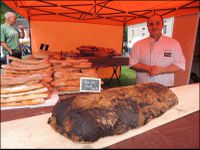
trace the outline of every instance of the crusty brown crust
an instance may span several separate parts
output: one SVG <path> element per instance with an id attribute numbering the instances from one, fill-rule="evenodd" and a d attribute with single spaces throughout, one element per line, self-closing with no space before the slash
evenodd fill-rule
<path id="1" fill-rule="evenodd" d="M 95 94 L 81 95 L 61 100 L 57 103 L 48 122 L 52 127 L 56 131 L 74 141 L 75 142 L 93 142 L 97 140 L 102 137 L 121 134 L 131 129 L 140 127 L 144 125 L 154 118 L 155 118 L 161 115 L 173 106 L 178 103 L 178 100 L 174 93 L 168 88 L 156 83 L 146 83 L 133 86 L 122 87 L 110 89 L 104 91 L 99 94 Z"/>
<path id="2" fill-rule="evenodd" d="M 11 102 L 5 103 L 0 103 L 0 106 L 2 107 L 6 107 L 9 106 L 7 107 L 12 106 L 21 106 L 32 105 L 41 104 L 45 102 L 44 98 L 40 98 L 38 99 L 34 99 L 22 101 Z"/>

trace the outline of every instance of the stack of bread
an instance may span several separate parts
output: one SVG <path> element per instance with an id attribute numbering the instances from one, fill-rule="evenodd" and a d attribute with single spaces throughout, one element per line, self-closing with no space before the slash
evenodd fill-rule
<path id="1" fill-rule="evenodd" d="M 80 56 L 88 56 L 103 57 L 110 57 L 118 55 L 116 52 L 116 50 L 112 48 L 99 47 L 95 46 L 86 45 L 82 45 L 82 46 L 75 48 L 80 52 Z"/>
<path id="2" fill-rule="evenodd" d="M 95 70 L 90 68 L 92 68 L 90 61 L 89 63 L 87 59 L 75 59 L 70 58 L 63 60 L 51 60 L 52 66 L 53 64 L 54 74 L 54 78 L 53 85 L 57 90 L 59 94 L 75 93 L 80 92 L 80 77 L 92 77 L 97 78 L 98 76 Z"/>
<path id="3" fill-rule="evenodd" d="M 2 65 L 3 70 L 3 74 L 1 76 L 1 106 L 11 106 L 26 105 L 44 103 L 45 98 L 49 98 L 49 91 L 51 87 L 50 83 L 52 82 L 52 68 L 50 63 L 48 59 L 39 60 L 31 59 L 22 60 L 9 56 L 9 59 L 13 61 L 11 63 L 6 65 Z"/>
<path id="4" fill-rule="evenodd" d="M 10 56 L 9 58 L 12 62 L 6 65 L 2 65 L 3 70 L 3 74 L 1 76 L 1 106 L 15 106 L 30 105 L 44 103 L 45 99 L 49 97 L 50 92 L 55 88 L 59 94 L 78 93 L 80 92 L 80 77 L 90 77 L 97 78 L 98 76 L 96 72 L 92 67 L 92 64 L 87 59 L 83 59 L 63 58 L 59 53 L 53 54 L 55 53 L 43 52 L 39 52 L 34 54 L 30 57 L 26 59 L 20 59 Z"/>
<path id="5" fill-rule="evenodd" d="M 62 52 L 55 52 L 43 51 L 39 51 L 34 53 L 33 53 L 32 57 L 35 59 L 41 60 L 44 59 L 50 59 L 48 60 L 52 59 L 59 60 L 65 59 L 64 53 Z"/>
<path id="6" fill-rule="evenodd" d="M 58 94 L 62 94 L 79 93 L 80 91 L 80 77 L 89 77 L 98 78 L 98 76 L 95 70 L 93 69 L 92 68 L 92 64 L 88 59 L 84 59 L 66 58 L 61 54 L 63 53 L 43 51 L 39 51 L 39 52 L 33 54 L 33 57 L 40 60 L 49 58 L 51 64 L 53 67 L 53 81 L 51 84 L 54 88 L 55 89 L 57 90 Z"/>

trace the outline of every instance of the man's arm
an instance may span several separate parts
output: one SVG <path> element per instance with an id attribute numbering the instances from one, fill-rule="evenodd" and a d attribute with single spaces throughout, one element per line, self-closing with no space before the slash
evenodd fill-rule
<path id="1" fill-rule="evenodd" d="M 152 76 L 160 74 L 169 73 L 174 73 L 180 70 L 182 68 L 176 67 L 178 66 L 171 64 L 173 65 L 170 65 L 165 68 L 164 68 L 160 66 L 151 66 L 143 64 L 138 64 L 140 63 L 136 64 L 129 68 L 136 70 L 137 71 L 139 71 L 146 72 L 150 74 Z"/>
<path id="2" fill-rule="evenodd" d="M 4 49 L 8 51 L 8 53 L 12 54 L 12 49 L 7 45 L 6 40 L 6 32 L 4 27 L 3 26 L 2 24 L 1 27 L 1 36 L 0 37 L 1 45 Z"/>
<path id="3" fill-rule="evenodd" d="M 149 72 L 150 75 L 152 76 L 160 74 L 169 73 L 174 73 L 180 70 L 180 69 L 182 69 L 177 66 L 173 64 L 170 65 L 165 68 L 160 66 L 151 66 Z"/>
<path id="4" fill-rule="evenodd" d="M 174 73 L 182 69 L 177 66 L 172 64 L 170 65 L 163 69 L 165 70 L 162 72 L 167 73 Z"/>
<path id="5" fill-rule="evenodd" d="M 11 49 L 7 44 L 8 43 L 2 42 L 1 43 L 2 47 L 6 49 L 10 54 L 12 54 L 12 50 Z"/>
<path id="6" fill-rule="evenodd" d="M 150 68 L 150 66 L 148 65 L 138 63 L 134 65 L 129 68 L 133 69 L 137 71 L 148 72 L 149 72 Z"/>

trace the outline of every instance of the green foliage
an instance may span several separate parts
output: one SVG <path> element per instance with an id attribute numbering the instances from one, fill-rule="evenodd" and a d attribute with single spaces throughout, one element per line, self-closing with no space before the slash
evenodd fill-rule
<path id="1" fill-rule="evenodd" d="M 9 11 L 14 12 L 16 14 L 17 18 L 23 18 L 21 16 L 9 7 L 1 1 L 0 2 L 0 24 L 3 24 L 5 21 L 4 14 Z"/>

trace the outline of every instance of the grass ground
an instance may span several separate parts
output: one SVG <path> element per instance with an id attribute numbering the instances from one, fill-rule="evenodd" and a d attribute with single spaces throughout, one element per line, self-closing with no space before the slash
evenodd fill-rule
<path id="1" fill-rule="evenodd" d="M 121 69 L 120 80 L 121 86 L 123 86 L 135 84 L 136 78 L 136 74 L 134 70 L 128 68 L 128 66 L 122 66 Z M 109 85 L 109 87 L 113 87 L 120 86 L 118 83 L 117 79 L 112 79 Z M 106 86 L 106 83 L 107 85 L 109 79 L 103 79 L 103 80 Z"/>

